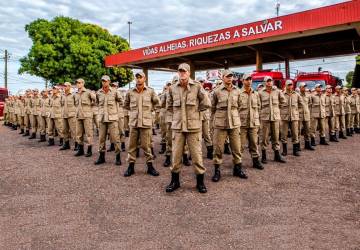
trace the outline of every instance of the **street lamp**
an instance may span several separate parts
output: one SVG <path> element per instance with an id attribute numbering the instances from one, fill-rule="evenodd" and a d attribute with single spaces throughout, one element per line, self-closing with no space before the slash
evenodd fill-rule
<path id="1" fill-rule="evenodd" d="M 130 39 L 131 29 L 130 30 L 132 22 L 130 21 L 127 22 L 129 27 L 128 28 L 128 39 L 129 47 L 131 47 L 130 43 Z"/>

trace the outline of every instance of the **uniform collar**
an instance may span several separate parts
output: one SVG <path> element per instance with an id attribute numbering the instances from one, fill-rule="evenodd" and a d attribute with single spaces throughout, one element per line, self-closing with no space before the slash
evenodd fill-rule
<path id="1" fill-rule="evenodd" d="M 220 86 L 221 89 L 227 89 L 227 88 L 223 82 Z M 236 87 L 233 83 L 232 85 L 232 89 L 236 89 Z"/>

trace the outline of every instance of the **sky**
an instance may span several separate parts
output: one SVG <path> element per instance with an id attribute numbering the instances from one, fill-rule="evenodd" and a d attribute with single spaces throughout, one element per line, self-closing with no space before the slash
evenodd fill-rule
<path id="1" fill-rule="evenodd" d="M 36 88 L 43 89 L 45 84 L 44 79 L 28 75 L 29 74 L 18 75 L 17 72 L 20 66 L 19 59 L 27 54 L 32 45 L 32 41 L 28 37 L 24 29 L 25 25 L 38 18 L 50 20 L 59 15 L 72 17 L 84 22 L 100 25 L 111 33 L 128 39 L 128 21 L 132 21 L 131 30 L 131 45 L 133 49 L 201 33 L 270 18 L 276 16 L 276 0 L 224 0 L 220 1 L 210 0 L 184 0 L 180 1 L 174 0 L 149 0 L 145 1 L 129 0 L 104 0 L 100 1 L 90 0 L 2 0 L 0 11 L 0 57 L 3 58 L 5 48 L 10 54 L 8 69 L 8 87 L 13 94 L 28 88 Z M 318 66 L 330 71 L 335 75 L 344 79 L 347 72 L 354 69 L 355 63 L 354 56 L 343 56 L 345 57 L 327 58 L 315 60 L 290 62 L 291 72 L 298 70 L 309 72 L 317 71 Z M 300 0 L 280 1 L 280 16 L 310 9 L 342 2 L 334 0 L 318 0 L 306 1 Z M 164 83 L 172 78 L 172 73 L 149 71 L 149 82 L 158 92 Z M 0 86 L 4 86 L 4 59 L 0 60 Z M 255 69 L 255 66 L 232 69 L 239 72 L 250 72 Z M 264 65 L 264 68 L 277 68 L 278 64 Z M 197 76 L 204 76 L 206 72 L 197 72 Z"/>

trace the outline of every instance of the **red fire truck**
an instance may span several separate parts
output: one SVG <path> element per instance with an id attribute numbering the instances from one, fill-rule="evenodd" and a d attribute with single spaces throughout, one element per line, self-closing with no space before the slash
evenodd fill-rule
<path id="1" fill-rule="evenodd" d="M 331 85 L 334 92 L 336 85 L 341 85 L 342 81 L 337 77 L 333 76 L 331 72 L 327 71 L 321 71 L 319 72 L 312 72 L 308 73 L 302 72 L 297 75 L 294 80 L 297 87 L 301 82 L 305 82 L 310 90 L 314 88 L 316 84 L 321 84 L 324 90 L 326 85 Z"/>
<path id="2" fill-rule="evenodd" d="M 8 96 L 8 90 L 5 88 L 0 88 L 0 116 L 1 118 L 3 116 L 3 112 L 5 103 L 5 98 L 9 97 Z"/>
<path id="3" fill-rule="evenodd" d="M 282 89 L 284 88 L 286 79 L 284 77 L 282 72 L 278 71 L 274 71 L 270 69 L 270 70 L 253 71 L 252 75 L 252 88 L 255 89 L 256 89 L 259 84 L 264 84 L 264 78 L 267 76 L 273 77 L 274 83 L 272 83 L 280 89 Z"/>

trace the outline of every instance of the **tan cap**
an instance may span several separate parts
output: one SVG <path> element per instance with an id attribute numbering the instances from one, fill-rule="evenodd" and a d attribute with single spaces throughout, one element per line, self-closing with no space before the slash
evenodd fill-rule
<path id="1" fill-rule="evenodd" d="M 80 78 L 78 78 L 75 82 L 75 83 L 80 82 L 85 83 L 84 79 Z"/>
<path id="2" fill-rule="evenodd" d="M 304 82 L 300 82 L 299 87 L 306 87 L 308 85 Z"/>
<path id="3" fill-rule="evenodd" d="M 107 75 L 103 75 L 101 78 L 101 80 L 108 81 L 110 81 L 110 77 Z"/>
<path id="4" fill-rule="evenodd" d="M 174 75 L 172 81 L 172 83 L 179 81 L 179 79 L 178 75 Z"/>
<path id="5" fill-rule="evenodd" d="M 145 73 L 142 71 L 135 73 L 135 77 L 139 76 L 144 77 L 145 77 Z"/>
<path id="6" fill-rule="evenodd" d="M 334 88 L 337 89 L 342 89 L 342 86 L 338 85 Z"/>
<path id="7" fill-rule="evenodd" d="M 54 89 L 60 89 L 59 86 L 55 85 L 51 88 Z"/>
<path id="8" fill-rule="evenodd" d="M 245 80 L 249 78 L 253 78 L 252 77 L 250 73 L 246 73 L 242 76 L 242 80 Z"/>
<path id="9" fill-rule="evenodd" d="M 65 82 L 64 85 L 67 86 L 71 86 L 73 85 L 69 82 Z"/>
<path id="10" fill-rule="evenodd" d="M 333 87 L 330 85 L 326 85 L 326 89 L 331 89 Z"/>
<path id="11" fill-rule="evenodd" d="M 32 90 L 35 92 L 39 92 L 40 91 L 36 88 Z"/>
<path id="12" fill-rule="evenodd" d="M 222 76 L 224 77 L 232 75 L 234 75 L 234 73 L 230 70 L 227 69 L 222 72 Z"/>
<path id="13" fill-rule="evenodd" d="M 111 86 L 118 87 L 119 85 L 119 83 L 117 82 L 113 82 L 112 81 Z"/>
<path id="14" fill-rule="evenodd" d="M 343 91 L 344 89 L 345 91 L 349 89 L 347 87 L 343 87 Z"/>
<path id="15" fill-rule="evenodd" d="M 316 84 L 315 87 L 316 88 L 320 87 L 321 89 L 321 84 Z"/>
<path id="16" fill-rule="evenodd" d="M 267 82 L 268 80 L 272 80 L 274 79 L 270 76 L 265 76 L 264 81 L 265 82 Z"/>
<path id="17" fill-rule="evenodd" d="M 291 79 L 287 79 L 289 80 L 286 80 L 285 84 L 288 85 L 293 85 L 293 81 Z"/>
<path id="18" fill-rule="evenodd" d="M 190 65 L 186 63 L 182 63 L 178 66 L 178 70 L 184 70 L 188 72 L 190 72 Z"/>

